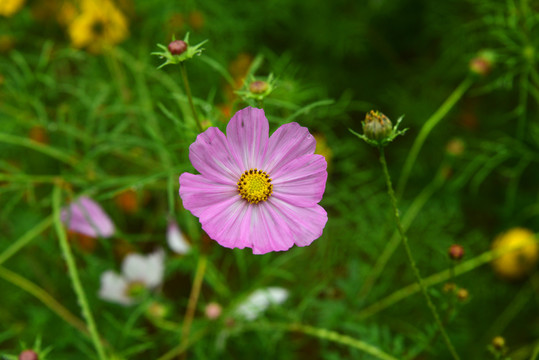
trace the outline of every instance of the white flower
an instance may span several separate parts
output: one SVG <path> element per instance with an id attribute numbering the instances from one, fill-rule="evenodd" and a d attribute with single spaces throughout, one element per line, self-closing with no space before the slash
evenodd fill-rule
<path id="1" fill-rule="evenodd" d="M 99 292 L 99 297 L 104 300 L 121 304 L 126 306 L 134 303 L 136 293 L 146 289 L 150 290 L 158 287 L 162 283 L 164 275 L 164 251 L 160 249 L 146 256 L 138 254 L 130 254 L 125 257 L 122 266 L 122 274 L 118 274 L 110 270 L 103 273 L 101 277 L 101 286 Z"/>
<path id="2" fill-rule="evenodd" d="M 267 287 L 269 288 L 259 289 L 255 291 L 243 302 L 236 308 L 235 314 L 238 316 L 250 321 L 254 320 L 271 305 L 278 305 L 283 303 L 287 299 L 289 294 L 286 289 L 277 287 Z"/>
<path id="3" fill-rule="evenodd" d="M 170 219 L 167 230 L 167 242 L 169 246 L 175 253 L 181 254 L 185 254 L 190 251 L 191 246 L 179 228 L 176 222 Z"/>

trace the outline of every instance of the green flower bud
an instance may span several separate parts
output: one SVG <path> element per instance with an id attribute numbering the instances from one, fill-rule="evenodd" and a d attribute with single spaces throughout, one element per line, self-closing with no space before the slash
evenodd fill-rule
<path id="1" fill-rule="evenodd" d="M 368 114 L 367 112 L 363 125 L 364 135 L 368 138 L 375 141 L 379 141 L 384 139 L 388 137 L 392 134 L 393 129 L 391 121 L 382 113 L 378 111 L 371 110 Z"/>
<path id="2" fill-rule="evenodd" d="M 500 336 L 495 336 L 492 341 L 492 345 L 495 349 L 500 350 L 504 348 L 505 346 L 505 340 L 504 338 Z"/>
<path id="3" fill-rule="evenodd" d="M 189 40 L 189 33 L 187 33 L 183 40 L 175 40 L 173 37 L 173 41 L 168 45 L 168 47 L 161 44 L 156 45 L 163 51 L 157 52 L 153 52 L 150 54 L 158 56 L 163 59 L 165 59 L 165 62 L 157 68 L 161 68 L 166 65 L 173 64 L 178 64 L 201 54 L 204 49 L 202 47 L 207 41 L 207 40 L 195 45 L 190 45 Z"/>
<path id="4" fill-rule="evenodd" d="M 266 92 L 268 90 L 269 86 L 267 82 L 259 80 L 256 80 L 249 85 L 249 91 L 254 94 L 262 94 Z"/>

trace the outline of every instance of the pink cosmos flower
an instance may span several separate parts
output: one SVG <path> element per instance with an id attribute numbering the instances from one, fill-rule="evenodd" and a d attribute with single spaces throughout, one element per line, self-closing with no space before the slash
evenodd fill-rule
<path id="1" fill-rule="evenodd" d="M 61 221 L 71 230 L 75 232 L 95 238 L 100 237 L 106 238 L 111 236 L 115 233 L 115 228 L 109 216 L 104 211 L 98 203 L 86 196 L 82 196 L 75 200 L 68 206 L 62 209 L 61 214 Z"/>
<path id="2" fill-rule="evenodd" d="M 212 127 L 201 133 L 190 147 L 189 159 L 199 174 L 183 173 L 180 177 L 180 194 L 185 208 L 198 217 L 204 231 L 222 246 L 233 248 L 252 248 L 254 254 L 288 250 L 294 245 L 307 246 L 320 236 L 327 221 L 327 212 L 317 203 L 322 199 L 327 178 L 327 163 L 323 156 L 314 154 L 316 141 L 307 129 L 296 123 L 282 125 L 269 138 L 269 125 L 263 110 L 248 107 L 237 112 L 228 124 L 226 137 L 217 127 Z"/>

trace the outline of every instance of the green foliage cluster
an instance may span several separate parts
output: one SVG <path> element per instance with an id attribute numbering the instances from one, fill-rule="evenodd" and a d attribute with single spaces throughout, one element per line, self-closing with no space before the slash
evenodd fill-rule
<path id="1" fill-rule="evenodd" d="M 61 223 L 53 211 L 78 195 L 89 195 L 103 206 L 119 230 L 112 239 L 98 239 L 91 249 L 69 237 L 75 263 L 104 348 L 109 359 L 170 359 L 182 352 L 196 359 L 452 359 L 417 285 L 397 233 L 377 150 L 358 140 L 348 129 L 360 132 L 366 111 L 378 109 L 394 120 L 405 114 L 401 127 L 409 130 L 384 149 L 413 255 L 454 346 L 462 359 L 537 359 L 539 352 L 539 276 L 536 272 L 514 283 L 496 276 L 490 266 L 492 240 L 503 231 L 516 226 L 539 232 L 539 5 L 532 1 L 461 0 L 271 1 L 117 1 L 128 16 L 130 34 L 127 40 L 99 55 L 71 47 L 65 30 L 52 19 L 36 20 L 36 13 L 46 0 L 27 1 L 19 13 L 0 21 L 0 354 L 13 357 L 34 343 L 47 350 L 47 359 L 97 359 L 59 244 Z M 204 52 L 185 63 L 195 104 L 202 125 L 224 128 L 232 113 L 248 105 L 264 107 L 272 132 L 280 125 L 294 120 L 326 140 L 329 177 L 322 205 L 330 218 L 321 238 L 308 247 L 254 257 L 249 250 L 230 250 L 204 240 L 197 219 L 182 207 L 178 192 L 178 175 L 192 170 L 187 151 L 198 133 L 178 64 L 157 69 L 163 61 L 149 54 L 173 38 L 183 38 L 188 31 L 193 45 L 208 39 Z M 101 273 L 120 268 L 122 257 L 129 251 L 147 253 L 166 244 L 167 217 L 172 216 L 193 243 L 193 251 L 180 257 L 167 250 L 165 280 L 162 289 L 135 306 L 125 307 L 98 299 Z M 291 297 L 252 322 L 234 318 L 234 309 L 254 290 L 272 285 L 288 289 Z M 182 340 L 182 326 L 195 276 L 202 257 L 208 260 L 188 339 Z M 275 89 L 262 101 L 240 96 L 249 90 L 241 78 L 263 80 L 273 73 Z M 469 71 L 470 61 L 485 49 L 495 56 L 490 71 L 482 76 Z M 223 314 L 215 321 L 204 316 L 205 306 L 212 301 L 223 306 Z M 460 262 L 450 260 L 446 251 L 454 242 L 463 246 L 466 254 Z M 156 301 L 170 311 L 163 319 L 148 315 L 148 307 Z M 507 348 L 502 356 L 489 344 L 496 335 L 505 337 Z M 470 293 L 465 301 L 444 287 L 449 282 Z M 130 211 L 121 205 L 124 194 L 134 195 L 135 209 Z M 3 48 L 8 37 L 14 44 Z"/>

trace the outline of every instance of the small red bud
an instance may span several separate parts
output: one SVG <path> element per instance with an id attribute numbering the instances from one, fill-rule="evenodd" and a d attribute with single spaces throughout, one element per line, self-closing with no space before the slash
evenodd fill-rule
<path id="1" fill-rule="evenodd" d="M 461 260 L 464 255 L 464 250 L 462 246 L 457 244 L 454 244 L 450 246 L 448 253 L 451 259 L 456 260 Z"/>
<path id="2" fill-rule="evenodd" d="M 185 41 L 181 40 L 175 40 L 168 45 L 168 49 L 172 55 L 179 55 L 183 53 L 187 50 L 188 46 L 188 45 Z"/>
<path id="3" fill-rule="evenodd" d="M 39 359 L 37 353 L 32 350 L 23 350 L 25 351 L 21 352 L 18 358 L 18 360 L 37 360 Z"/>
<path id="4" fill-rule="evenodd" d="M 222 309 L 222 308 L 219 304 L 214 302 L 211 302 L 205 306 L 205 314 L 208 319 L 213 320 L 217 319 L 221 315 Z"/>
<path id="5" fill-rule="evenodd" d="M 469 67 L 470 71 L 481 76 L 486 76 L 491 70 L 494 64 L 495 60 L 495 54 L 491 51 L 487 50 L 483 50 L 478 53 L 478 55 L 470 60 Z"/>

